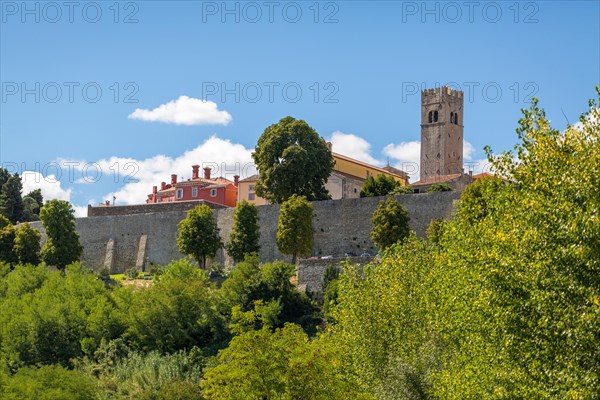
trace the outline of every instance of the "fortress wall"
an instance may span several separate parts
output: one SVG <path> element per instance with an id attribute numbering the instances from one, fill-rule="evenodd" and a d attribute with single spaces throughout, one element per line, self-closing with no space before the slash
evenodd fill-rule
<path id="1" fill-rule="evenodd" d="M 167 212 L 125 215 L 108 215 L 76 219 L 76 228 L 80 235 L 80 240 L 84 248 L 82 260 L 87 266 L 95 270 L 102 268 L 105 262 L 108 241 L 114 239 L 113 273 L 119 273 L 136 265 L 141 235 L 147 235 L 145 258 L 155 264 L 166 264 L 172 260 L 184 257 L 178 250 L 176 243 L 178 232 L 177 223 L 186 217 L 186 211 L 165 211 Z M 329 255 L 340 256 L 347 252 L 359 254 L 365 251 L 374 255 L 378 250 L 370 238 L 371 225 L 370 219 L 378 204 L 383 198 L 359 198 L 314 202 L 315 217 L 313 226 L 315 231 L 313 255 Z M 394 197 L 407 208 L 410 218 L 410 226 L 419 236 L 423 236 L 431 220 L 450 217 L 453 210 L 453 202 L 459 198 L 460 192 L 440 192 L 398 196 Z M 258 206 L 261 231 L 260 242 L 261 246 L 260 257 L 262 261 L 267 262 L 279 259 L 290 261 L 291 257 L 281 255 L 276 245 L 276 236 L 279 205 Z M 222 236 L 225 242 L 229 236 L 233 222 L 233 208 L 213 210 Z M 220 250 L 215 258 L 216 262 L 229 264 L 230 262 L 224 251 Z M 42 225 L 38 222 L 30 224 L 43 233 Z"/>

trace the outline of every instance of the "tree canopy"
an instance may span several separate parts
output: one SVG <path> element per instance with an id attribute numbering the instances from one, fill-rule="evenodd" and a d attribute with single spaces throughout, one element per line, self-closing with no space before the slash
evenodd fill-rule
<path id="1" fill-rule="evenodd" d="M 394 177 L 383 175 L 385 174 L 379 174 L 376 179 L 372 175 L 367 178 L 364 183 L 360 193 L 360 197 L 367 197 L 386 196 L 391 194 L 402 185 L 393 178 Z"/>
<path id="2" fill-rule="evenodd" d="M 244 200 L 237 204 L 234 213 L 234 220 L 227 247 L 228 254 L 237 262 L 243 261 L 245 254 L 256 253 L 260 250 L 259 239 L 260 241 L 260 229 L 258 223 L 258 210 L 256 206 Z"/>
<path id="3" fill-rule="evenodd" d="M 292 263 L 295 264 L 298 256 L 304 256 L 309 255 L 312 249 L 314 240 L 312 224 L 313 218 L 313 206 L 304 197 L 293 195 L 289 199 L 282 204 L 279 213 L 278 228 L 276 238 L 278 248 L 283 254 L 292 255 Z"/>
<path id="4" fill-rule="evenodd" d="M 75 228 L 75 223 L 74 210 L 69 202 L 60 200 L 49 200 L 40 211 L 40 218 L 44 227 L 46 232 L 47 240 L 41 251 L 42 260 L 47 264 L 64 270 L 67 265 L 78 260 L 81 255 L 83 250 L 79 240 L 79 235 Z"/>
<path id="5" fill-rule="evenodd" d="M 376 245 L 383 249 L 385 249 L 409 236 L 409 218 L 407 210 L 397 201 L 391 198 L 388 198 L 380 202 L 372 217 L 371 221 L 372 225 L 371 238 Z"/>
<path id="6" fill-rule="evenodd" d="M 310 201 L 328 199 L 329 195 L 325 186 L 334 165 L 334 160 L 326 142 L 304 120 L 297 120 L 289 116 L 282 119 L 277 123 L 267 127 L 259 139 L 254 152 L 252 156 L 260 175 L 260 179 L 256 186 L 256 194 L 267 199 L 270 203 L 282 203 L 293 195 L 304 196 Z"/>
<path id="7" fill-rule="evenodd" d="M 206 269 L 206 261 L 207 257 L 214 257 L 216 253 L 222 246 L 222 242 L 219 234 L 219 230 L 212 209 L 206 205 L 203 204 L 193 209 L 188 211 L 186 218 L 179 223 L 179 235 L 177 239 L 177 244 L 181 252 L 192 256 L 199 264 L 204 269 Z"/>

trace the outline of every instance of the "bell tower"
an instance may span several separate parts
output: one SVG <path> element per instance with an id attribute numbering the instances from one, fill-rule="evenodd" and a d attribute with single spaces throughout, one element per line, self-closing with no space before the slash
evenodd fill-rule
<path id="1" fill-rule="evenodd" d="M 421 136 L 420 177 L 421 181 L 428 178 L 460 173 L 463 171 L 463 127 L 464 93 L 444 86 L 440 88 L 422 90 L 421 96 Z"/>

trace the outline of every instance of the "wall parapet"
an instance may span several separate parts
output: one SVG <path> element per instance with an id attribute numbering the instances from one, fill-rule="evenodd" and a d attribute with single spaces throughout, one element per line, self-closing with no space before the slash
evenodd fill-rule
<path id="1" fill-rule="evenodd" d="M 213 209 L 228 208 L 222 205 L 203 200 L 195 200 L 193 201 L 185 201 L 158 203 L 133 205 L 105 206 L 95 206 L 88 205 L 88 217 L 93 217 L 115 215 L 127 215 L 177 211 L 187 211 L 200 205 L 205 204 Z"/>

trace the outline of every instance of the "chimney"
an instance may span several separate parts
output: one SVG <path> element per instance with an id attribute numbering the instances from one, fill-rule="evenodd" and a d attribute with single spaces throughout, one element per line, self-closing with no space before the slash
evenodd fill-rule
<path id="1" fill-rule="evenodd" d="M 161 190 L 165 190 L 166 186 L 166 183 L 165 182 L 161 182 Z"/>
<path id="2" fill-rule="evenodd" d="M 332 151 L 332 142 L 326 142 L 327 146 L 330 151 Z"/>
<path id="3" fill-rule="evenodd" d="M 153 194 L 157 194 L 157 186 L 153 186 L 152 194 L 153 192 Z"/>
<path id="4" fill-rule="evenodd" d="M 207 167 L 205 167 L 204 169 L 203 167 L 204 173 L 204 179 L 211 179 L 211 168 Z"/>
<path id="5" fill-rule="evenodd" d="M 234 175 L 234 184 L 237 188 L 238 185 L 240 176 L 238 175 Z"/>
<path id="6" fill-rule="evenodd" d="M 171 177 L 171 184 L 173 185 L 177 183 L 177 176 L 176 174 L 172 174 Z"/>
<path id="7" fill-rule="evenodd" d="M 192 179 L 198 179 L 199 177 L 199 165 L 193 165 L 192 168 Z"/>

